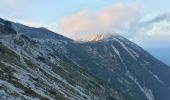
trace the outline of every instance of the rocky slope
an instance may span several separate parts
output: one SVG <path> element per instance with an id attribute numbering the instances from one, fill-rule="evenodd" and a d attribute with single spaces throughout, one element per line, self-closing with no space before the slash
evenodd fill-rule
<path id="1" fill-rule="evenodd" d="M 43 28 L 33 28 L 14 23 L 1 19 L 0 22 L 0 82 L 0 99 L 5 100 L 21 100 L 26 99 L 30 100 L 34 99 L 38 99 L 45 100 L 43 99 L 56 100 L 95 100 L 104 99 L 102 100 L 111 99 L 118 99 L 116 100 L 130 98 L 129 96 L 113 88 L 109 85 L 105 84 L 105 82 L 85 71 L 81 67 L 76 65 L 73 61 L 67 59 L 67 49 L 65 46 L 74 41 L 69 39 Z"/>
<path id="2" fill-rule="evenodd" d="M 44 28 L 34 28 L 0 19 L 0 89 L 0 99 L 15 100 L 26 99 L 30 100 L 34 99 L 65 100 L 170 100 L 170 71 L 169 67 L 153 57 L 143 49 L 121 36 L 117 35 L 112 36 L 102 39 L 97 38 L 97 41 L 83 42 L 77 42 L 50 31 Z"/>

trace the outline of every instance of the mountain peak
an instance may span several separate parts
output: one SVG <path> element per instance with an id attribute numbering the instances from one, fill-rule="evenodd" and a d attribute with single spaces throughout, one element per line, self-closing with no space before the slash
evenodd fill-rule
<path id="1" fill-rule="evenodd" d="M 105 40 L 112 39 L 118 36 L 120 36 L 116 33 L 110 33 L 106 34 L 99 34 L 91 38 L 90 41 L 98 41 Z"/>

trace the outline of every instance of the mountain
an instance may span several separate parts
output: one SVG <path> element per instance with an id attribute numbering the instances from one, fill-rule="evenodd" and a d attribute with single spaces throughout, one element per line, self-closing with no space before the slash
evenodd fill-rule
<path id="1" fill-rule="evenodd" d="M 72 52 L 70 54 L 73 60 L 89 72 L 93 73 L 94 76 L 99 77 L 103 80 L 104 80 L 108 83 L 120 89 L 120 91 L 124 91 L 125 94 L 128 94 L 138 100 L 168 100 L 170 91 L 169 90 L 169 83 L 170 81 L 168 77 L 170 75 L 168 66 L 156 59 L 147 52 L 133 43 L 121 36 L 115 36 L 102 40 L 93 42 L 89 42 L 80 44 L 76 47 L 76 49 L 71 47 L 68 49 Z M 83 55 L 83 54 L 87 54 L 88 55 Z M 78 57 L 78 59 L 75 58 Z M 70 45 L 71 46 L 74 44 Z"/>
<path id="2" fill-rule="evenodd" d="M 170 67 L 155 58 L 140 47 L 120 35 L 113 35 L 105 37 L 98 36 L 94 41 L 82 42 L 75 41 L 44 28 L 36 28 L 25 26 L 24 25 L 0 19 L 0 74 L 0 95 L 0 99 L 11 100 L 15 99 L 19 100 L 26 99 L 30 100 L 34 99 L 61 100 L 170 100 Z"/>
<path id="3" fill-rule="evenodd" d="M 114 99 L 120 99 L 124 100 L 131 97 L 127 95 L 105 83 L 105 82 L 96 77 L 95 77 L 88 72 L 83 69 L 70 59 L 67 59 L 67 51 L 66 45 L 76 42 L 72 40 L 50 31 L 44 28 L 33 28 L 1 19 L 0 20 L 0 79 L 0 99 L 5 100 L 24 100 L 22 99 L 30 100 L 34 99 L 47 100 L 94 100 L 101 99 L 105 100 Z"/>
<path id="4" fill-rule="evenodd" d="M 154 56 L 163 62 L 170 66 L 170 52 L 169 54 L 170 48 L 147 48 L 148 53 L 149 52 Z"/>

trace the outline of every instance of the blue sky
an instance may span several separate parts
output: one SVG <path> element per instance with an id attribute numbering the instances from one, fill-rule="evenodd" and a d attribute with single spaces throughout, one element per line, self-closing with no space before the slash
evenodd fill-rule
<path id="1" fill-rule="evenodd" d="M 142 10 L 143 14 L 147 14 L 147 16 L 151 16 L 154 15 L 154 16 L 161 13 L 168 12 L 170 8 L 169 3 L 170 5 L 170 1 L 168 0 L 125 0 L 80 0 L 49 0 L 24 0 L 0 0 L 0 2 L 6 2 L 0 4 L 2 6 L 6 6 L 4 7 L 0 7 L 4 11 L 1 11 L 1 16 L 7 18 L 19 20 L 23 19 L 23 23 L 25 19 L 26 20 L 36 20 L 41 22 L 44 23 L 48 22 L 49 23 L 54 23 L 54 22 L 58 23 L 59 21 L 63 16 L 72 14 L 78 12 L 83 9 L 88 8 L 92 11 L 91 12 L 95 11 L 104 7 L 111 6 L 118 3 L 129 4 L 138 3 L 142 6 Z M 10 4 L 11 1 L 15 2 L 17 4 Z M 8 7 L 12 5 L 14 7 Z"/>
<path id="2" fill-rule="evenodd" d="M 30 26 L 41 27 L 46 27 L 63 35 L 70 37 L 74 39 L 78 39 L 84 37 L 88 38 L 92 37 L 101 32 L 102 34 L 116 32 L 139 44 L 141 46 L 145 48 L 170 48 L 170 5 L 169 7 L 170 1 L 168 0 L 0 0 L 0 17 L 17 22 L 19 22 Z"/>

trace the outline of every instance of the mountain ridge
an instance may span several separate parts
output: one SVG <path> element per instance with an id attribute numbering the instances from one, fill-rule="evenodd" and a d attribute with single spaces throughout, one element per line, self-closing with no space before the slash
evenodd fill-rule
<path id="1" fill-rule="evenodd" d="M 146 51 L 132 42 L 127 39 L 123 37 L 118 35 L 111 37 L 95 41 L 77 42 L 68 38 L 62 36 L 53 32 L 45 31 L 41 28 L 30 28 L 26 26 L 19 25 L 15 23 L 11 22 L 12 26 L 10 25 L 5 28 L 6 23 L 2 22 L 3 18 L 0 22 L 0 67 L 0 71 L 3 73 L 0 77 L 0 98 L 5 99 L 29 99 L 27 100 L 36 99 L 47 99 L 52 100 L 56 99 L 63 100 L 71 100 L 69 99 L 78 100 L 127 100 L 169 100 L 170 98 L 169 93 L 170 95 L 170 68 L 155 58 Z"/>

